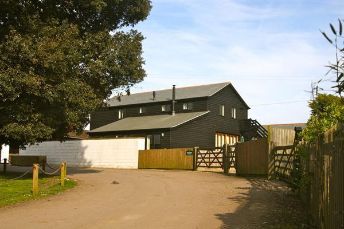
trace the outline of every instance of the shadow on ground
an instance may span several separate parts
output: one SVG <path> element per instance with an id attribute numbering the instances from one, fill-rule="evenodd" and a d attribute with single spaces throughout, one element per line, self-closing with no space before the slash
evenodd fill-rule
<path id="1" fill-rule="evenodd" d="M 275 181 L 269 181 L 263 178 L 248 178 L 251 187 L 236 187 L 236 189 L 240 189 L 243 191 L 237 196 L 228 198 L 229 200 L 240 204 L 239 208 L 234 213 L 216 214 L 216 217 L 222 221 L 222 228 L 280 228 L 287 229 L 312 228 L 309 224 L 309 218 L 306 210 L 297 196 L 296 193 L 292 192 L 283 182 Z"/>

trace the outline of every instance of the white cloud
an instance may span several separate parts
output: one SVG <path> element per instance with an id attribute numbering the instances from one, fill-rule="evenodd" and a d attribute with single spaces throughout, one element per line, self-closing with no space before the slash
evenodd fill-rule
<path id="1" fill-rule="evenodd" d="M 297 1 L 288 5 L 275 4 L 276 1 L 268 1 L 263 4 L 248 4 L 252 1 L 226 0 L 209 1 L 201 0 L 161 0 L 153 2 L 153 9 L 151 17 L 139 27 L 146 37 L 144 44 L 144 55 L 146 59 L 146 68 L 148 75 L 144 82 L 136 86 L 133 91 L 168 88 L 174 83 L 179 86 L 226 81 L 232 81 L 239 92 L 249 104 L 260 104 L 273 103 L 281 101 L 306 101 L 280 105 L 252 106 L 251 116 L 264 123 L 305 121 L 308 115 L 307 100 L 309 96 L 305 90 L 309 90 L 310 83 L 321 78 L 327 70 L 323 66 L 330 60 L 332 54 L 318 31 L 318 25 L 310 28 L 294 20 L 293 17 L 302 18 L 307 21 L 312 19 L 306 17 L 307 12 L 303 12 L 304 5 Z M 284 108 L 289 110 L 288 116 Z"/>

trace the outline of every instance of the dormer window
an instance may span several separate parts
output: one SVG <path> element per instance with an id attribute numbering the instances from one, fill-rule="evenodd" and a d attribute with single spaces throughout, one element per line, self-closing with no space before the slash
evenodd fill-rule
<path id="1" fill-rule="evenodd" d="M 171 111 L 171 106 L 169 105 L 162 105 L 161 108 L 162 113 L 163 112 L 167 112 Z"/>
<path id="2" fill-rule="evenodd" d="M 191 103 L 183 103 L 183 110 L 192 110 L 193 106 L 193 104 Z"/>
<path id="3" fill-rule="evenodd" d="M 118 112 L 118 119 L 123 119 L 124 117 L 124 110 L 123 109 L 119 109 Z"/>
<path id="4" fill-rule="evenodd" d="M 231 111 L 231 117 L 234 119 L 236 119 L 236 108 L 232 108 Z"/>

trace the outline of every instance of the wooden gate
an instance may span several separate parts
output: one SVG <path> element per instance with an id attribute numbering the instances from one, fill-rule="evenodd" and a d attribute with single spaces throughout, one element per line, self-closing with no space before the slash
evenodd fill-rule
<path id="1" fill-rule="evenodd" d="M 214 148 L 201 148 L 197 150 L 197 167 L 216 168 L 223 168 L 223 156 L 224 148 L 222 147 L 216 147 Z"/>
<path id="2" fill-rule="evenodd" d="M 235 155 L 236 173 L 239 175 L 268 175 L 269 159 L 269 146 L 267 138 L 260 138 L 260 139 L 248 141 L 243 143 L 237 143 L 235 150 Z"/>
<path id="3" fill-rule="evenodd" d="M 274 147 L 272 151 L 273 159 L 273 175 L 289 183 L 293 183 L 292 173 L 293 167 L 295 163 L 296 156 L 295 154 L 295 150 L 296 146 L 294 145 L 289 145 L 285 146 L 278 146 Z"/>
<path id="4" fill-rule="evenodd" d="M 197 168 L 199 167 L 212 168 L 220 168 L 224 169 L 224 162 L 228 161 L 228 169 L 235 166 L 235 146 L 233 145 L 224 145 L 223 147 L 205 148 L 197 148 L 197 153 L 196 162 Z"/>

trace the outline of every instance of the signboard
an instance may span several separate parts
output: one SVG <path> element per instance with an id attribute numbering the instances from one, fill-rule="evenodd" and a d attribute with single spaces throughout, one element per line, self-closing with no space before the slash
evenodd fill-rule
<path id="1" fill-rule="evenodd" d="M 187 150 L 186 152 L 186 156 L 192 156 L 193 154 L 193 150 Z"/>

